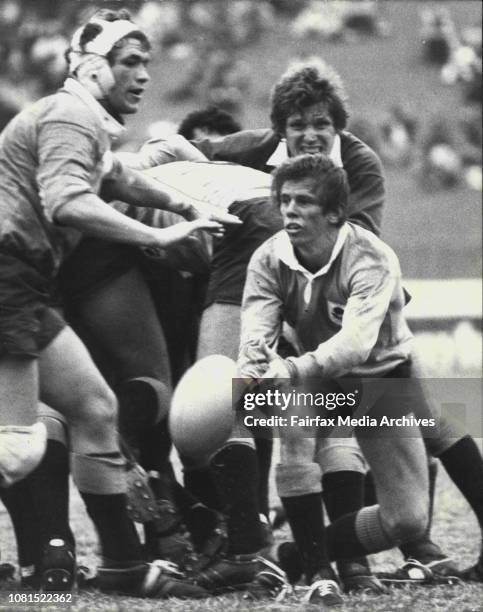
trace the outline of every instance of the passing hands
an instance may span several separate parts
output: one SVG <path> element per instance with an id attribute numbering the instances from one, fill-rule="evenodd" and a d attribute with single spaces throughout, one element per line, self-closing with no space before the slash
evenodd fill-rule
<path id="1" fill-rule="evenodd" d="M 195 233 L 202 230 L 216 237 L 222 237 L 224 234 L 224 229 L 222 223 L 204 218 L 199 218 L 192 221 L 187 221 L 181 222 L 166 228 L 153 228 L 153 236 L 156 243 L 148 246 L 152 247 L 165 248 L 178 244 L 197 240 Z"/>

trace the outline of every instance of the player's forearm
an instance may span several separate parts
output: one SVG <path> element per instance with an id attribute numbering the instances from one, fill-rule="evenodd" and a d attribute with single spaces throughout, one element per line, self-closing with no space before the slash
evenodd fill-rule
<path id="1" fill-rule="evenodd" d="M 153 229 L 119 212 L 95 196 L 90 196 L 73 200 L 63 205 L 56 213 L 55 220 L 60 224 L 74 228 L 89 236 L 135 245 L 146 246 L 154 246 L 159 245 L 154 236 Z"/>
<path id="2" fill-rule="evenodd" d="M 106 181 L 110 197 L 122 200 L 136 206 L 141 206 L 162 209 L 171 211 L 186 217 L 192 209 L 191 205 L 180 202 L 174 202 L 166 192 L 162 188 L 159 182 L 152 178 L 138 171 L 123 166 L 122 171 L 113 181 Z"/>

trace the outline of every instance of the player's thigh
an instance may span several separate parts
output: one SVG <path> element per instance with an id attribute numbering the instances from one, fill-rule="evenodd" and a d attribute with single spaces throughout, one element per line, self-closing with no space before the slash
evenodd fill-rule
<path id="1" fill-rule="evenodd" d="M 197 354 L 197 360 L 212 354 L 221 354 L 237 361 L 240 341 L 240 321 L 241 308 L 239 305 L 220 303 L 214 303 L 207 308 L 203 313 L 200 326 Z"/>
<path id="2" fill-rule="evenodd" d="M 30 425 L 36 421 L 38 397 L 38 381 L 37 360 L 30 357 L 9 355 L 0 359 L 0 425 Z"/>
<path id="3" fill-rule="evenodd" d="M 303 433 L 302 431 L 297 431 L 295 428 L 281 427 L 278 430 L 280 438 L 280 463 L 286 465 L 313 463 L 315 461 L 318 442 L 315 431 Z"/>
<path id="4" fill-rule="evenodd" d="M 72 423 L 91 419 L 96 420 L 100 417 L 114 424 L 116 416 L 115 408 L 116 403 L 112 392 L 97 368 L 85 346 L 70 327 L 65 327 L 47 347 L 41 354 L 39 361 L 39 372 L 40 398 L 48 405 L 62 414 Z"/>
<path id="5" fill-rule="evenodd" d="M 150 376 L 171 385 L 171 379 L 168 353 L 165 339 L 149 289 L 139 269 L 133 268 L 98 288 L 80 301 L 77 312 L 81 318 L 82 325 L 109 358 L 115 367 L 117 375 L 122 379 L 143 376 Z"/>

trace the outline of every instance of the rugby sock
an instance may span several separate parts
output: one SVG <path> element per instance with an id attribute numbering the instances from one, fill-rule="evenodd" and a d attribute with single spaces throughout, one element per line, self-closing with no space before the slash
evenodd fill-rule
<path id="1" fill-rule="evenodd" d="M 171 470 L 169 460 L 172 445 L 168 429 L 168 425 L 167 418 L 163 420 L 151 427 L 140 436 L 139 445 L 139 464 L 147 471 L 157 471 L 162 474 L 165 473 L 169 474 Z"/>
<path id="2" fill-rule="evenodd" d="M 184 474 L 184 484 L 187 491 L 208 507 L 217 510 L 222 511 L 222 505 L 218 491 L 213 479 L 213 476 L 209 468 L 201 468 L 199 469 L 185 469 Z"/>
<path id="3" fill-rule="evenodd" d="M 175 488 L 174 492 L 176 503 L 183 517 L 183 519 L 191 535 L 193 541 L 197 549 L 201 548 L 206 539 L 215 528 L 219 527 L 221 516 L 217 511 L 209 508 L 192 495 L 179 483 L 175 481 Z"/>
<path id="4" fill-rule="evenodd" d="M 300 554 L 303 569 L 308 584 L 310 584 L 314 575 L 318 572 L 323 578 L 329 572 L 331 579 L 333 575 L 328 555 L 321 498 L 319 493 L 310 493 L 310 494 L 291 497 L 285 497 L 281 498 L 294 539 Z"/>
<path id="5" fill-rule="evenodd" d="M 463 495 L 475 514 L 479 523 L 481 529 L 483 530 L 483 458 L 473 438 L 469 435 L 461 438 L 457 441 L 448 449 L 442 453 L 438 457 L 442 463 L 451 479 Z"/>
<path id="6" fill-rule="evenodd" d="M 322 478 L 322 494 L 327 514 L 331 522 L 333 522 L 348 513 L 359 510 L 364 504 L 364 486 L 365 474 L 357 471 L 338 471 L 324 474 Z M 365 566 L 370 572 L 368 560 L 364 556 L 351 559 L 349 561 Z M 338 565 L 339 574 L 344 575 L 344 562 L 340 562 Z"/>
<path id="7" fill-rule="evenodd" d="M 330 472 L 323 475 L 322 480 L 322 495 L 329 519 L 333 521 L 348 513 L 359 510 L 363 506 L 364 486 L 365 475 L 360 471 L 345 471 Z"/>
<path id="8" fill-rule="evenodd" d="M 227 445 L 216 454 L 210 463 L 213 475 L 227 520 L 228 544 L 228 554 L 246 554 L 258 552 L 262 546 L 262 537 L 258 505 L 258 464 L 255 449 L 246 444 L 233 443 Z"/>
<path id="9" fill-rule="evenodd" d="M 259 480 L 258 499 L 260 512 L 263 513 L 268 519 L 269 513 L 269 477 L 271 465 L 273 443 L 273 439 L 270 437 L 255 437 L 255 444 L 258 462 L 259 476 Z M 265 436 L 269 436 L 269 432 L 265 432 Z"/>
<path id="10" fill-rule="evenodd" d="M 74 479 L 85 504 L 88 513 L 96 528 L 100 541 L 105 564 L 111 567 L 127 567 L 137 565 L 142 559 L 142 550 L 140 541 L 134 525 L 127 513 L 125 464 L 125 460 L 119 452 L 102 454 L 91 454 L 87 455 L 73 453 L 72 466 L 72 471 Z"/>
<path id="11" fill-rule="evenodd" d="M 28 483 L 28 477 L 7 488 L 0 487 L 0 497 L 10 516 L 16 537 L 18 560 L 20 568 L 30 568 L 31 573 L 35 573 L 35 565 L 39 563 L 41 546 L 40 541 L 40 535 L 38 527 L 38 522 L 31 490 Z"/>
<path id="12" fill-rule="evenodd" d="M 327 546 L 331 560 L 348 559 L 364 556 L 369 553 L 379 552 L 392 547 L 397 543 L 386 534 L 381 522 L 379 506 L 365 507 L 358 511 L 345 515 L 327 527 Z"/>
<path id="13" fill-rule="evenodd" d="M 365 476 L 364 483 L 364 506 L 372 506 L 377 504 L 377 499 L 374 480 L 372 473 L 369 469 Z"/>
<path id="14" fill-rule="evenodd" d="M 80 492 L 86 507 L 87 511 L 96 528 L 100 540 L 102 552 L 106 565 L 120 567 L 135 565 L 141 561 L 143 556 L 140 541 L 134 525 L 127 513 L 126 506 L 126 494 L 115 494 L 103 495 Z"/>
<path id="15" fill-rule="evenodd" d="M 69 474 L 68 451 L 65 444 L 56 440 L 48 439 L 45 454 L 39 466 L 21 482 L 8 489 L 2 489 L 2 500 L 9 511 L 16 535 L 19 561 L 21 567 L 39 564 L 43 548 L 52 538 L 61 538 L 73 547 L 75 546 L 74 537 L 69 525 Z"/>
<path id="16" fill-rule="evenodd" d="M 46 544 L 53 538 L 60 538 L 73 547 L 75 546 L 74 537 L 69 525 L 69 452 L 65 445 L 58 441 L 49 439 L 46 453 L 40 465 L 28 478 L 35 504 L 39 523 L 39 529 L 41 536 L 42 545 Z"/>

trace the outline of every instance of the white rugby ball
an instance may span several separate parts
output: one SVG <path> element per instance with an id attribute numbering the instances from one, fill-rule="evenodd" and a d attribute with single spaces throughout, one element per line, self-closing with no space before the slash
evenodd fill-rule
<path id="1" fill-rule="evenodd" d="M 208 460 L 229 438 L 234 424 L 234 410 L 232 406 L 232 378 L 236 377 L 236 365 L 234 361 L 222 355 L 210 355 L 196 362 L 182 377 L 173 394 L 169 418 L 169 427 L 172 440 L 180 456 L 202 463 Z"/>

